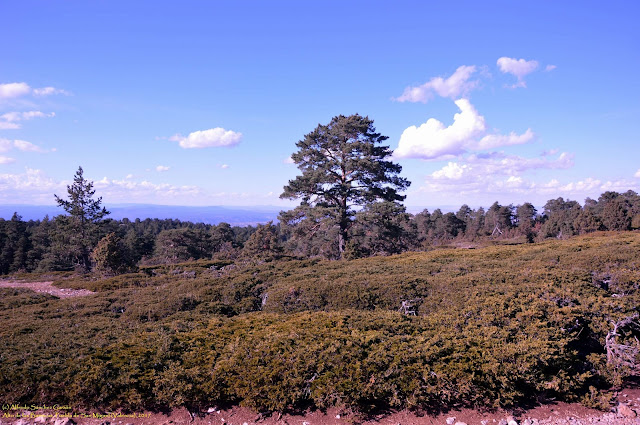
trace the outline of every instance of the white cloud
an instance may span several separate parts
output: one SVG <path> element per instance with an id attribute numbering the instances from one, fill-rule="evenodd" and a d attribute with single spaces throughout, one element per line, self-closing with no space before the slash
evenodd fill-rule
<path id="1" fill-rule="evenodd" d="M 67 95 L 67 96 L 72 94 L 71 93 L 65 90 L 56 88 L 54 87 L 46 87 L 42 88 L 35 88 L 32 93 L 36 96 L 45 96 L 58 94 Z"/>
<path id="2" fill-rule="evenodd" d="M 471 155 L 457 162 L 450 162 L 441 169 L 434 172 L 426 179 L 431 182 L 439 182 L 443 184 L 457 184 L 462 182 L 482 184 L 487 181 L 493 180 L 498 176 L 506 176 L 513 177 L 510 182 L 518 181 L 519 175 L 529 170 L 548 169 L 564 169 L 571 168 L 574 164 L 572 155 L 563 151 L 557 158 L 549 160 L 543 157 L 537 158 L 529 158 L 501 153 L 496 153 L 477 155 Z"/>
<path id="3" fill-rule="evenodd" d="M 461 111 L 454 115 L 453 123 L 448 127 L 433 117 L 419 127 L 413 126 L 406 128 L 400 138 L 398 147 L 394 152 L 395 158 L 449 159 L 471 150 L 481 150 L 494 148 L 502 146 L 525 143 L 533 138 L 533 132 L 529 129 L 521 135 L 514 133 L 507 135 L 488 133 L 484 117 L 480 115 L 467 99 L 459 99 L 454 102 Z"/>
<path id="4" fill-rule="evenodd" d="M 294 164 L 294 161 L 291 156 L 289 156 L 283 160 L 283 163 L 288 164 Z"/>
<path id="5" fill-rule="evenodd" d="M 13 98 L 18 97 L 29 94 L 31 90 L 30 86 L 23 82 L 19 83 L 0 84 L 0 99 L 5 98 Z"/>
<path id="6" fill-rule="evenodd" d="M 7 164 L 15 162 L 15 159 L 13 158 L 2 156 L 0 156 L 0 164 Z"/>
<path id="7" fill-rule="evenodd" d="M 394 99 L 399 102 L 420 102 L 425 103 L 434 97 L 434 93 L 440 96 L 454 99 L 462 95 L 466 95 L 478 85 L 478 81 L 468 81 L 476 70 L 476 66 L 463 66 L 458 67 L 451 76 L 445 79 L 441 77 L 435 77 L 420 86 L 406 87 L 402 95 Z"/>
<path id="8" fill-rule="evenodd" d="M 2 138 L 0 138 L 0 152 L 6 152 L 12 149 L 13 145 L 12 141 L 8 139 Z"/>
<path id="9" fill-rule="evenodd" d="M 477 146 L 478 149 L 492 149 L 497 147 L 521 144 L 531 141 L 535 136 L 531 129 L 527 129 L 524 133 L 519 135 L 512 131 L 509 135 L 494 134 L 490 134 L 483 137 L 479 142 Z"/>
<path id="10" fill-rule="evenodd" d="M 527 158 L 516 156 L 510 156 L 500 153 L 493 153 L 484 155 L 472 155 L 458 161 L 452 161 L 426 177 L 423 186 L 417 189 L 415 193 L 422 193 L 430 202 L 451 204 L 474 203 L 487 206 L 491 198 L 507 202 L 520 202 L 529 201 L 542 206 L 549 198 L 562 197 L 581 200 L 587 197 L 597 198 L 601 193 L 608 190 L 622 192 L 629 190 L 638 190 L 638 182 L 625 179 L 605 181 L 591 177 L 584 178 L 573 181 L 563 182 L 556 178 L 545 181 L 534 177 L 540 169 L 565 169 L 573 166 L 573 155 L 564 152 L 552 159 L 542 156 L 534 158 Z"/>
<path id="11" fill-rule="evenodd" d="M 552 64 L 545 66 L 545 71 L 548 72 L 549 72 L 557 68 L 557 66 L 555 65 L 550 65 Z"/>
<path id="12" fill-rule="evenodd" d="M 222 164 L 220 167 L 220 168 L 225 169 L 229 168 L 229 165 L 227 164 Z"/>
<path id="13" fill-rule="evenodd" d="M 235 132 L 230 130 L 226 130 L 220 127 L 201 131 L 196 131 L 191 133 L 186 137 L 179 135 L 172 136 L 169 140 L 178 142 L 181 147 L 186 149 L 191 148 L 222 147 L 232 146 L 238 144 L 242 139 L 242 133 Z"/>
<path id="14" fill-rule="evenodd" d="M 47 152 L 46 150 L 34 144 L 27 141 L 21 140 L 11 140 L 3 138 L 0 138 L 0 152 L 7 152 L 15 148 L 21 151 L 30 152 L 38 152 L 40 153 Z"/>
<path id="15" fill-rule="evenodd" d="M 638 169 L 638 170 L 634 175 L 634 177 L 639 178 L 640 178 L 640 169 Z"/>
<path id="16" fill-rule="evenodd" d="M 19 124 L 12 122 L 0 121 L 0 130 L 20 129 L 21 128 L 20 124 Z"/>
<path id="17" fill-rule="evenodd" d="M 522 79 L 527 75 L 536 70 L 539 64 L 534 60 L 528 61 L 524 59 L 517 59 L 506 57 L 502 57 L 497 60 L 497 64 L 502 72 L 511 74 L 517 77 L 518 82 L 511 87 L 526 87 L 526 82 Z"/>
<path id="18" fill-rule="evenodd" d="M 159 172 L 165 172 L 169 170 L 171 168 L 168 166 L 159 165 L 156 167 L 156 171 Z"/>
<path id="19" fill-rule="evenodd" d="M 26 83 L 21 82 L 15 83 L 0 84 L 0 99 L 15 98 L 32 94 L 35 96 L 46 96 L 58 94 L 71 95 L 71 93 L 65 90 L 52 87 L 36 88 L 32 88 Z"/>
<path id="20" fill-rule="evenodd" d="M 19 150 L 27 152 L 37 152 L 42 153 L 47 151 L 38 146 L 34 144 L 27 141 L 21 140 L 14 140 L 13 145 Z"/>
<path id="21" fill-rule="evenodd" d="M 24 112 L 8 112 L 0 115 L 0 129 L 18 129 L 22 127 L 18 122 L 25 120 L 30 120 L 34 118 L 39 118 L 52 117 L 56 116 L 54 112 L 48 113 L 44 113 L 40 111 L 28 111 Z"/>

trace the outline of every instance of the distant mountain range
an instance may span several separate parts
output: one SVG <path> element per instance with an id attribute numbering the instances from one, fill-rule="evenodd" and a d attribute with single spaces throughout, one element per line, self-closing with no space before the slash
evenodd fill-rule
<path id="1" fill-rule="evenodd" d="M 127 218 L 133 221 L 137 218 L 143 220 L 147 218 L 170 219 L 175 219 L 197 223 L 216 224 L 223 222 L 238 226 L 262 224 L 271 221 L 277 221 L 277 217 L 280 211 L 290 209 L 286 207 L 268 206 L 241 206 L 235 207 L 211 206 L 201 207 L 146 204 L 118 204 L 105 206 L 112 213 L 107 217 L 118 220 Z M 31 220 L 42 220 L 47 214 L 50 218 L 65 213 L 62 208 L 52 205 L 0 205 L 0 218 L 10 219 L 15 211 L 26 221 Z"/>
<path id="2" fill-rule="evenodd" d="M 216 224 L 223 222 L 238 226 L 262 224 L 272 221 L 276 222 L 280 211 L 292 209 L 294 207 L 262 206 L 179 206 L 148 204 L 114 204 L 105 206 L 111 213 L 108 217 L 117 220 L 127 218 L 133 221 L 137 218 L 143 220 L 147 218 L 170 219 L 175 219 L 197 223 Z M 26 221 L 31 220 L 40 220 L 47 216 L 52 217 L 65 213 L 63 209 L 54 205 L 31 205 L 9 204 L 0 206 L 0 218 L 10 219 L 15 211 Z M 407 212 L 417 214 L 426 208 L 431 212 L 438 207 L 429 206 L 407 206 Z M 444 212 L 456 212 L 460 207 L 449 206 L 439 207 Z"/>

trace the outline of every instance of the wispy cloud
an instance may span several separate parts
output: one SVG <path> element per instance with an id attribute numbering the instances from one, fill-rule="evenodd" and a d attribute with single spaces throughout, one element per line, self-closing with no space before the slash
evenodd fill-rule
<path id="1" fill-rule="evenodd" d="M 557 66 L 555 65 L 550 64 L 546 66 L 545 69 L 546 72 L 549 72 L 557 68 Z"/>
<path id="2" fill-rule="evenodd" d="M 489 132 L 485 120 L 467 99 L 459 99 L 454 102 L 461 111 L 454 115 L 453 122 L 450 126 L 446 126 L 440 121 L 432 117 L 419 127 L 409 126 L 401 135 L 398 147 L 393 154 L 395 158 L 417 158 L 433 160 L 438 159 L 449 159 L 470 151 L 491 149 L 503 146 L 526 143 L 533 139 L 534 134 L 529 128 L 522 134 L 511 133 L 507 135 Z"/>
<path id="3" fill-rule="evenodd" d="M 21 151 L 28 152 L 33 152 L 44 153 L 49 151 L 42 148 L 30 142 L 22 140 L 11 140 L 3 138 L 0 138 L 0 152 L 7 152 L 15 148 Z M 50 150 L 54 151 L 55 149 Z"/>
<path id="4" fill-rule="evenodd" d="M 537 69 L 539 65 L 537 61 L 533 60 L 518 59 L 506 57 L 502 57 L 497 60 L 498 66 L 502 72 L 511 74 L 517 77 L 518 82 L 510 87 L 514 88 L 519 87 L 526 87 L 526 82 L 524 81 L 524 77 Z"/>
<path id="5" fill-rule="evenodd" d="M 35 88 L 30 87 L 26 82 L 17 82 L 15 83 L 10 83 L 0 84 L 0 99 L 16 98 L 28 95 L 32 95 L 40 97 L 59 94 L 70 95 L 71 93 L 65 90 L 53 87 Z"/>
<path id="6" fill-rule="evenodd" d="M 159 172 L 165 172 L 169 170 L 171 168 L 168 166 L 159 165 L 156 167 L 156 171 Z"/>
<path id="7" fill-rule="evenodd" d="M 640 169 L 638 169 L 638 170 L 634 175 L 635 178 L 640 178 Z"/>
<path id="8" fill-rule="evenodd" d="M 399 102 L 420 102 L 425 103 L 431 99 L 436 95 L 443 97 L 454 99 L 466 95 L 478 85 L 478 81 L 470 81 L 472 74 L 476 72 L 476 66 L 459 66 L 452 75 L 447 78 L 439 77 L 435 77 L 423 84 L 418 86 L 411 86 L 406 88 L 401 96 L 394 99 Z"/>
<path id="9" fill-rule="evenodd" d="M 45 113 L 40 111 L 26 111 L 24 112 L 8 112 L 0 115 L 0 129 L 17 129 L 21 128 L 21 124 L 18 122 L 23 121 L 30 120 L 34 118 L 50 118 L 55 116 L 54 112 L 49 113 Z"/>
<path id="10" fill-rule="evenodd" d="M 192 132 L 187 137 L 177 134 L 169 138 L 169 140 L 178 142 L 181 147 L 186 149 L 193 148 L 222 147 L 227 147 L 236 145 L 242 141 L 242 133 L 236 132 L 219 127 L 210 129 Z"/>
<path id="11" fill-rule="evenodd" d="M 36 96 L 46 96 L 60 94 L 68 96 L 72 94 L 71 93 L 65 90 L 56 88 L 54 87 L 45 87 L 43 88 L 37 88 L 33 89 L 33 94 Z"/>

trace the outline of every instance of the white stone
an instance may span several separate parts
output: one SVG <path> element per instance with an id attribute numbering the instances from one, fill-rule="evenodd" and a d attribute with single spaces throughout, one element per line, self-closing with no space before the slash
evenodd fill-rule
<path id="1" fill-rule="evenodd" d="M 338 413 L 335 417 L 336 419 L 340 419 L 341 417 L 340 413 L 339 415 Z"/>
<path id="2" fill-rule="evenodd" d="M 457 423 L 456 421 L 454 425 L 468 425 L 464 422 L 458 421 Z"/>
<path id="3" fill-rule="evenodd" d="M 456 419 L 455 417 L 448 417 L 446 420 L 447 425 L 453 425 Z"/>

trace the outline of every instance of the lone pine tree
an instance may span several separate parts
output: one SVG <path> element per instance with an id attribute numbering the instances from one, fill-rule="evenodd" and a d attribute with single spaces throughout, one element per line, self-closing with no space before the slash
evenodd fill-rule
<path id="1" fill-rule="evenodd" d="M 338 227 L 338 243 L 339 257 L 343 254 L 349 235 L 348 231 L 351 225 L 357 208 L 366 206 L 380 201 L 398 203 L 406 198 L 398 193 L 411 185 L 408 180 L 398 176 L 403 167 L 388 160 L 392 153 L 389 147 L 380 144 L 389 138 L 376 132 L 371 119 L 356 114 L 349 116 L 335 116 L 328 125 L 320 125 L 296 144 L 299 150 L 290 156 L 302 174 L 289 181 L 280 197 L 288 199 L 302 198 L 301 203 L 294 214 L 290 214 L 296 221 L 307 220 L 329 223 Z M 286 219 L 287 215 L 283 213 L 282 218 Z"/>
<path id="2" fill-rule="evenodd" d="M 93 199 L 95 192 L 92 181 L 86 180 L 83 176 L 83 170 L 80 166 L 75 174 L 73 184 L 67 186 L 68 199 L 66 200 L 54 194 L 55 200 L 69 215 L 62 220 L 64 231 L 70 242 L 69 250 L 75 261 L 75 266 L 88 271 L 91 267 L 90 251 L 100 237 L 97 233 L 97 223 L 110 212 L 101 206 L 102 198 Z"/>

